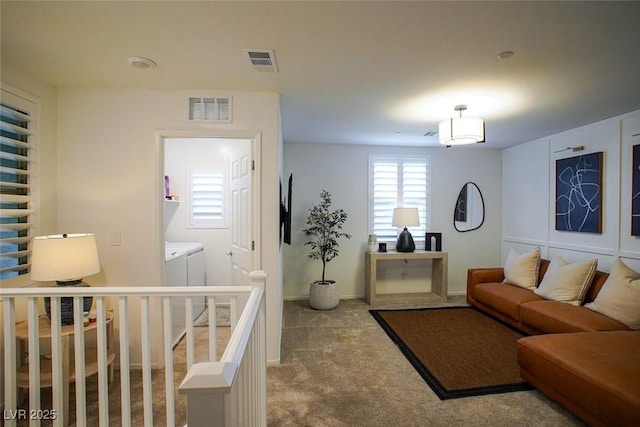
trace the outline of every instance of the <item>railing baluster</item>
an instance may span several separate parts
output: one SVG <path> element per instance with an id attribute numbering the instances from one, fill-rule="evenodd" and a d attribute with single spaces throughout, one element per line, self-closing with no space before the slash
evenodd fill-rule
<path id="1" fill-rule="evenodd" d="M 74 336 L 75 358 L 75 376 L 76 398 L 76 423 L 79 427 L 86 426 L 86 391 L 85 368 L 84 321 L 83 304 L 84 298 L 81 296 L 73 296 L 74 312 Z"/>
<path id="2" fill-rule="evenodd" d="M 238 298 L 236 296 L 232 296 L 230 299 L 230 318 L 231 330 L 232 334 L 235 329 L 237 322 L 238 318 L 237 311 Z"/>
<path id="3" fill-rule="evenodd" d="M 39 333 L 39 323 L 37 303 L 36 298 L 29 298 L 27 307 L 28 331 L 29 337 L 27 346 L 29 370 L 29 407 L 30 411 L 35 411 L 39 410 L 41 406 L 40 395 L 40 356 Z M 37 418 L 30 420 L 30 426 L 35 427 L 41 424 L 41 420 Z M 24 358 L 24 355 L 19 355 L 19 357 Z"/>
<path id="4" fill-rule="evenodd" d="M 68 341 L 67 337 L 62 338 L 61 329 L 61 312 L 60 308 L 61 302 L 61 297 L 53 295 L 50 299 L 51 327 L 52 373 L 52 388 L 53 408 L 56 414 L 61 414 L 54 421 L 54 425 L 58 427 L 67 426 L 69 417 L 68 386 L 65 380 L 69 378 Z"/>
<path id="5" fill-rule="evenodd" d="M 249 358 L 248 368 L 249 374 L 249 391 L 247 395 L 247 407 L 249 408 L 248 415 L 248 421 L 249 425 L 256 425 L 255 421 L 256 395 L 256 378 L 255 374 L 257 371 L 256 360 L 254 352 L 256 347 L 255 342 L 256 331 L 255 330 L 252 332 L 250 348 L 247 353 L 247 357 Z"/>
<path id="6" fill-rule="evenodd" d="M 218 360 L 217 353 L 217 327 L 216 308 L 215 297 L 208 297 L 207 307 L 208 311 L 209 352 L 209 361 L 213 362 Z"/>
<path id="7" fill-rule="evenodd" d="M 99 411 L 99 421 L 101 427 L 109 427 L 108 381 L 107 346 L 107 319 L 105 302 L 103 295 L 96 298 L 97 322 L 97 341 L 98 363 L 98 389 Z"/>
<path id="8" fill-rule="evenodd" d="M 17 397 L 16 374 L 17 367 L 16 350 L 15 325 L 15 300 L 8 298 L 3 301 L 4 325 L 4 366 L 5 382 L 4 387 L 5 391 L 4 395 L 5 401 L 5 411 L 17 411 Z M 5 422 L 5 426 L 17 426 L 17 417 L 9 417 L 10 419 Z"/>
<path id="9" fill-rule="evenodd" d="M 259 373 L 265 373 L 259 376 L 259 394 L 260 398 L 259 407 L 261 412 L 260 417 L 260 425 L 267 425 L 267 380 L 266 375 L 267 369 L 266 354 L 267 350 L 266 335 L 266 303 L 264 298 L 263 298 L 258 319 L 258 331 L 260 348 L 259 349 Z"/>
<path id="10" fill-rule="evenodd" d="M 166 415 L 166 425 L 174 425 L 175 421 L 174 400 L 173 362 L 172 329 L 172 320 L 171 297 L 168 296 L 163 297 L 164 311 L 164 347 L 165 369 Z"/>
<path id="11" fill-rule="evenodd" d="M 145 427 L 153 427 L 152 389 L 151 362 L 151 351 L 150 322 L 149 297 L 143 296 L 141 302 L 142 308 L 141 329 L 142 337 L 141 341 L 142 347 L 142 360 L 143 382 L 144 423 Z"/>
<path id="12" fill-rule="evenodd" d="M 193 365 L 195 356 L 195 345 L 193 319 L 194 319 L 193 310 L 193 301 L 192 297 L 187 297 L 185 301 L 186 307 L 186 317 L 185 321 L 186 339 L 186 358 L 187 370 Z"/>
<path id="13" fill-rule="evenodd" d="M 131 405 L 130 382 L 129 338 L 128 317 L 128 296 L 121 296 L 119 299 L 119 321 L 120 351 L 120 371 L 121 393 L 121 418 L 123 426 L 131 426 Z"/>

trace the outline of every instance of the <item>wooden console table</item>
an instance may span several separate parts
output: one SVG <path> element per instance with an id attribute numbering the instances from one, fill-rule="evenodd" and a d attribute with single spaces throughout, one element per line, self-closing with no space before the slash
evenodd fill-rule
<path id="1" fill-rule="evenodd" d="M 390 296 L 397 297 L 403 297 L 415 295 L 427 296 L 434 301 L 438 301 L 447 302 L 448 260 L 448 252 L 426 251 L 417 250 L 414 252 L 373 252 L 367 251 L 365 255 L 365 299 L 368 304 L 375 304 L 380 298 Z M 403 294 L 389 294 L 377 295 L 376 287 L 377 285 L 377 268 L 378 262 L 387 260 L 432 260 L 432 281 L 431 292 Z"/>

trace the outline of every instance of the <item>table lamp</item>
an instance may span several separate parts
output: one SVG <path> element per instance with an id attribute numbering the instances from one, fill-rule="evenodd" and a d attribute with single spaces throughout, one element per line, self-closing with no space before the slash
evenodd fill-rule
<path id="1" fill-rule="evenodd" d="M 399 234 L 396 245 L 396 251 L 401 252 L 415 252 L 415 244 L 411 234 L 408 230 L 407 227 L 419 226 L 420 225 L 418 208 L 395 208 L 393 211 L 392 225 L 396 227 L 404 227 L 403 231 Z"/>
<path id="2" fill-rule="evenodd" d="M 65 234 L 34 237 L 32 251 L 31 279 L 35 281 L 56 281 L 57 286 L 89 287 L 81 278 L 99 273 L 100 268 L 95 238 L 94 234 L 85 233 L 83 234 Z M 62 297 L 60 305 L 62 326 L 74 324 L 73 297 Z M 93 297 L 83 297 L 83 311 L 90 311 L 93 300 Z M 50 308 L 50 297 L 45 297 L 44 303 L 47 316 L 51 319 Z"/>

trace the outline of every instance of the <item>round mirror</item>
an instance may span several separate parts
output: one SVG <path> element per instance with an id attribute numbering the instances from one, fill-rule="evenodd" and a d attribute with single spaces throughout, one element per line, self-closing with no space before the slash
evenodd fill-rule
<path id="1" fill-rule="evenodd" d="M 483 224 L 485 211 L 483 198 L 479 188 L 475 183 L 467 182 L 462 188 L 458 196 L 454 210 L 454 226 L 457 231 L 464 232 L 475 230 L 479 228 Z"/>

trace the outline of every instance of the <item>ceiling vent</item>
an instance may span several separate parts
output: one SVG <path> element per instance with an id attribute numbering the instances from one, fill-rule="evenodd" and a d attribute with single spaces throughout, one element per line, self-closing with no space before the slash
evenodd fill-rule
<path id="1" fill-rule="evenodd" d="M 253 70 L 261 72 L 276 72 L 278 71 L 276 63 L 274 51 L 273 50 L 255 49 L 246 49 L 242 51 L 245 53 L 251 67 Z"/>

